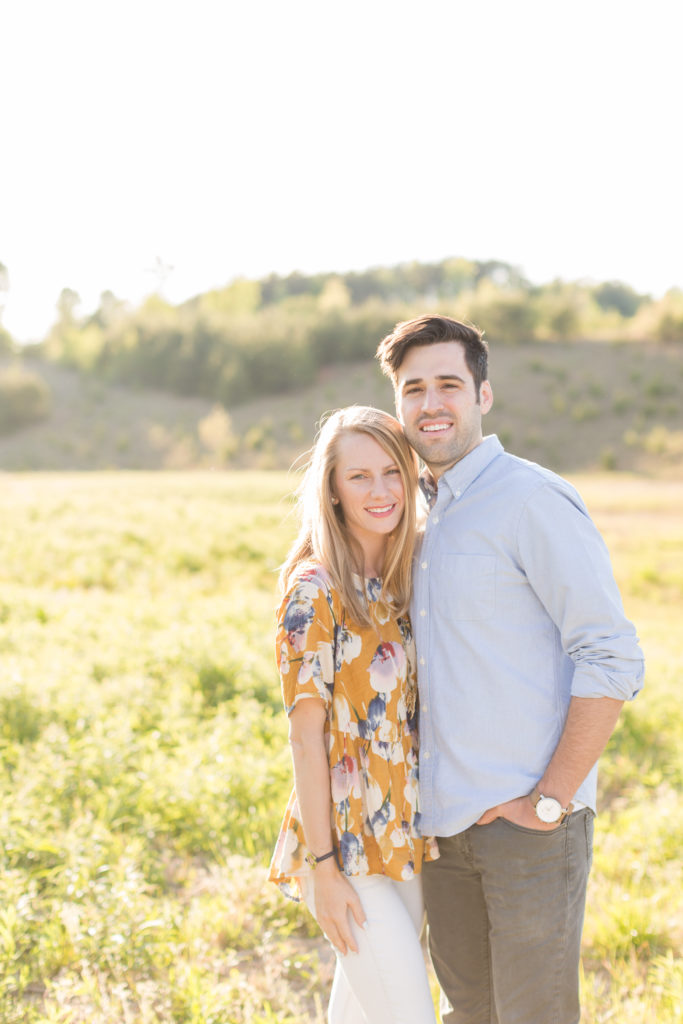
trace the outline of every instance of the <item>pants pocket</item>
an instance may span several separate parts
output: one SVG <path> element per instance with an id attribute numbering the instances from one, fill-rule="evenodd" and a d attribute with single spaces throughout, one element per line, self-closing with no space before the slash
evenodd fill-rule
<path id="1" fill-rule="evenodd" d="M 585 819 L 584 823 L 585 829 L 586 853 L 587 858 L 588 870 L 592 868 L 593 852 L 594 824 L 594 816 L 591 810 L 587 808 L 585 810 L 577 812 L 585 814 Z"/>

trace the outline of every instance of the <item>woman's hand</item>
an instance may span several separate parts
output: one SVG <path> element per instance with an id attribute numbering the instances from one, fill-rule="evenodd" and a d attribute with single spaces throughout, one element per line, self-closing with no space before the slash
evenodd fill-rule
<path id="1" fill-rule="evenodd" d="M 344 956 L 348 951 L 359 952 L 352 933 L 349 910 L 359 927 L 364 927 L 366 919 L 359 896 L 347 879 L 339 870 L 333 858 L 316 866 L 313 876 L 316 918 L 325 935 L 335 948 Z"/>

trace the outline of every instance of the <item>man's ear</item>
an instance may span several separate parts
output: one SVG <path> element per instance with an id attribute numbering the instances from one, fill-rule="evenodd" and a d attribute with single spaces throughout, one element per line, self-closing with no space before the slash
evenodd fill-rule
<path id="1" fill-rule="evenodd" d="M 483 415 L 489 412 L 493 404 L 493 394 L 490 382 L 487 380 L 482 383 L 480 390 L 480 402 L 481 410 Z"/>

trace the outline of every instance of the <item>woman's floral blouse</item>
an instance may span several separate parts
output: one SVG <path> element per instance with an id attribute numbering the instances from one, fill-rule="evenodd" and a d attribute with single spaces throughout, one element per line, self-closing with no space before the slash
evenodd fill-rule
<path id="1" fill-rule="evenodd" d="M 419 828 L 418 753 L 415 700 L 416 690 L 414 643 L 408 618 L 393 619 L 380 597 L 381 581 L 373 578 L 364 581 L 373 628 L 346 624 L 340 599 L 321 566 L 303 572 L 282 603 L 278 615 L 277 654 L 286 711 L 289 715 L 300 699 L 320 698 L 327 708 L 325 736 L 330 766 L 332 834 L 339 864 L 346 875 L 384 874 L 396 880 L 407 880 L 420 871 L 422 860 L 439 857 L 435 839 L 422 839 Z M 305 858 L 307 852 L 295 792 L 289 801 L 268 876 L 292 899 L 300 899 L 299 877 L 311 872 Z"/>

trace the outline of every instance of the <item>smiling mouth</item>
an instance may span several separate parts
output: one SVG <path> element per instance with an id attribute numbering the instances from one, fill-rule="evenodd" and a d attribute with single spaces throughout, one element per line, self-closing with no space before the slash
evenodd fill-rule
<path id="1" fill-rule="evenodd" d="M 419 426 L 419 430 L 422 432 L 434 433 L 443 432 L 449 429 L 453 425 L 449 423 L 425 423 Z"/>
<path id="2" fill-rule="evenodd" d="M 386 515 L 394 510 L 396 506 L 395 504 L 389 504 L 389 505 L 367 508 L 368 513 L 372 515 Z"/>

